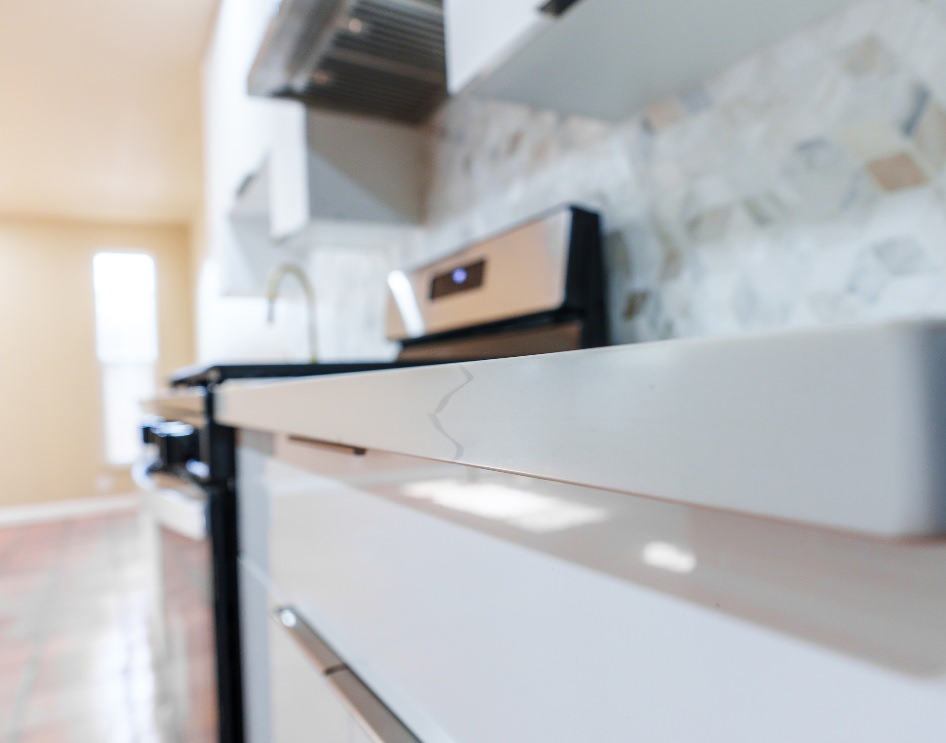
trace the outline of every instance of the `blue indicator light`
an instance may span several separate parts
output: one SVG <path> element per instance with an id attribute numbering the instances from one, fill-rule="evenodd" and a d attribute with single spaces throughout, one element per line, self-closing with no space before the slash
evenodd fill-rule
<path id="1" fill-rule="evenodd" d="M 456 268 L 452 273 L 452 279 L 455 285 L 459 285 L 464 284 L 468 277 L 467 271 L 462 268 Z"/>

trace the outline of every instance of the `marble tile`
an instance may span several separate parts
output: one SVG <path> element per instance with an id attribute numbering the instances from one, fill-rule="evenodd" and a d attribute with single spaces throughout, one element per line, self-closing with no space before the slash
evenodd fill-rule
<path id="1" fill-rule="evenodd" d="M 850 277 L 847 289 L 850 294 L 861 302 L 868 304 L 875 302 L 887 286 L 891 279 L 889 272 L 884 270 L 884 266 L 877 256 L 869 251 L 864 251 L 856 262 Z"/>
<path id="2" fill-rule="evenodd" d="M 946 0 L 857 0 L 845 8 L 714 75 L 661 97 L 621 123 L 595 122 L 467 94 L 453 98 L 433 117 L 426 221 L 418 234 L 370 257 L 332 249 L 311 256 L 320 298 L 320 330 L 335 357 L 395 352 L 382 338 L 384 303 L 378 297 L 388 269 L 427 260 L 566 200 L 601 210 L 608 235 L 609 286 L 616 341 L 727 333 L 883 317 L 885 312 L 906 312 L 909 298 L 901 288 L 903 279 L 946 277 L 946 196 L 931 204 L 929 191 L 946 185 Z M 936 304 L 917 295 L 913 309 Z"/>
<path id="3" fill-rule="evenodd" d="M 911 93 L 911 97 L 908 106 L 905 110 L 901 123 L 901 129 L 905 137 L 912 137 L 916 133 L 918 126 L 926 111 L 932 101 L 932 95 L 929 89 L 923 83 L 916 83 L 912 86 Z"/>
<path id="4" fill-rule="evenodd" d="M 880 74 L 889 74 L 896 71 L 899 63 L 896 57 L 883 41 L 876 36 L 870 35 L 841 50 L 839 54 L 839 60 L 844 70 L 856 77 L 863 77 Z"/>
<path id="5" fill-rule="evenodd" d="M 938 277 L 927 275 L 909 275 L 893 279 L 886 288 L 879 302 L 880 317 L 888 319 L 904 319 L 926 314 L 927 310 L 934 298 L 935 293 L 942 290 L 942 284 Z"/>
<path id="6" fill-rule="evenodd" d="M 733 207 L 729 205 L 722 205 L 711 209 L 691 219 L 687 224 L 687 229 L 691 239 L 700 242 L 718 240 L 725 234 L 729 226 L 733 213 Z"/>
<path id="7" fill-rule="evenodd" d="M 712 100 L 709 94 L 705 88 L 701 86 L 696 86 L 685 91 L 679 96 L 679 100 L 685 111 L 691 115 L 696 114 L 709 109 L 712 105 Z"/>
<path id="8" fill-rule="evenodd" d="M 903 149 L 906 143 L 902 134 L 891 122 L 874 119 L 858 121 L 848 124 L 842 128 L 840 134 L 841 142 L 855 157 L 864 162 L 891 155 Z"/>
<path id="9" fill-rule="evenodd" d="M 637 291 L 627 295 L 623 312 L 623 316 L 625 320 L 632 320 L 640 314 L 646 305 L 648 295 L 644 292 Z"/>
<path id="10" fill-rule="evenodd" d="M 918 187 L 927 182 L 927 177 L 913 158 L 907 152 L 903 152 L 871 161 L 867 164 L 867 168 L 876 183 L 886 191 L 896 191 Z"/>
<path id="11" fill-rule="evenodd" d="M 684 111 L 679 102 L 675 99 L 668 99 L 651 104 L 646 111 L 645 118 L 652 131 L 657 132 L 661 132 L 684 118 Z"/>
<path id="12" fill-rule="evenodd" d="M 922 14 L 910 38 L 909 44 L 905 49 L 903 54 L 904 62 L 915 74 L 931 83 L 935 90 L 942 90 L 942 81 L 937 78 L 946 63 L 946 52 L 942 40 L 946 32 L 946 19 L 933 8 L 927 8 Z"/>
<path id="13" fill-rule="evenodd" d="M 926 4 L 922 2 L 900 2 L 893 0 L 885 3 L 874 30 L 878 37 L 898 56 L 903 56 L 907 51 L 916 35 L 926 9 Z"/>
<path id="14" fill-rule="evenodd" d="M 834 26 L 834 43 L 843 46 L 860 40 L 872 33 L 877 26 L 891 0 L 863 0 L 865 1 L 851 3 L 847 8 L 839 13 L 837 22 Z"/>
<path id="15" fill-rule="evenodd" d="M 946 110 L 937 102 L 932 102 L 923 113 L 912 133 L 915 146 L 920 157 L 933 172 L 940 172 L 946 165 Z"/>
<path id="16" fill-rule="evenodd" d="M 910 237 L 887 239 L 872 246 L 872 251 L 883 267 L 885 271 L 894 277 L 934 272 L 936 266 L 923 246 L 917 241 Z"/>

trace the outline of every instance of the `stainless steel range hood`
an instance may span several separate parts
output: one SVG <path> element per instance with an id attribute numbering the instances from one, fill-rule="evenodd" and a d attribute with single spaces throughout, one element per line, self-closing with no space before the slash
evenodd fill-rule
<path id="1" fill-rule="evenodd" d="M 293 98 L 313 107 L 383 118 L 416 124 L 421 122 L 446 98 L 446 84 L 442 0 L 282 0 L 266 33 L 249 75 L 248 90 L 251 95 Z"/>

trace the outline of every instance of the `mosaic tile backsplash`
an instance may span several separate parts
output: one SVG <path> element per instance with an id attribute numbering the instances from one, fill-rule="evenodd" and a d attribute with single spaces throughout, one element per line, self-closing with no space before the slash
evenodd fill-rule
<path id="1" fill-rule="evenodd" d="M 427 225 L 412 239 L 401 241 L 382 254 L 343 257 L 340 251 L 316 251 L 312 267 L 321 289 L 324 355 L 369 355 L 392 350 L 381 341 L 382 304 L 377 297 L 389 268 L 431 258 L 558 204 L 572 201 L 601 211 L 605 222 L 614 341 L 618 343 L 721 334 L 925 314 L 946 315 L 946 0 L 865 0 L 689 89 L 652 105 L 618 126 L 464 95 L 451 100 L 433 121 Z"/>

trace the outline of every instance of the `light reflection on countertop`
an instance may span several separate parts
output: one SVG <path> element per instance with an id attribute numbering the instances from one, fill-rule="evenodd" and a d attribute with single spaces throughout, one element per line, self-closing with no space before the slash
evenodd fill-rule
<path id="1" fill-rule="evenodd" d="M 454 479 L 412 481 L 402 487 L 401 492 L 409 497 L 427 501 L 443 508 L 501 522 L 530 532 L 544 533 L 562 530 L 607 520 L 608 512 L 601 508 L 575 503 L 545 494 L 495 482 L 465 482 Z"/>
<path id="2" fill-rule="evenodd" d="M 370 451 L 363 457 L 345 457 L 283 442 L 277 445 L 280 475 L 272 485 L 279 496 L 296 498 L 325 489 L 343 489 L 383 499 L 544 554 L 707 607 L 910 675 L 927 676 L 946 673 L 946 542 L 931 540 L 914 542 L 871 539 L 838 532 L 517 475 Z"/>

